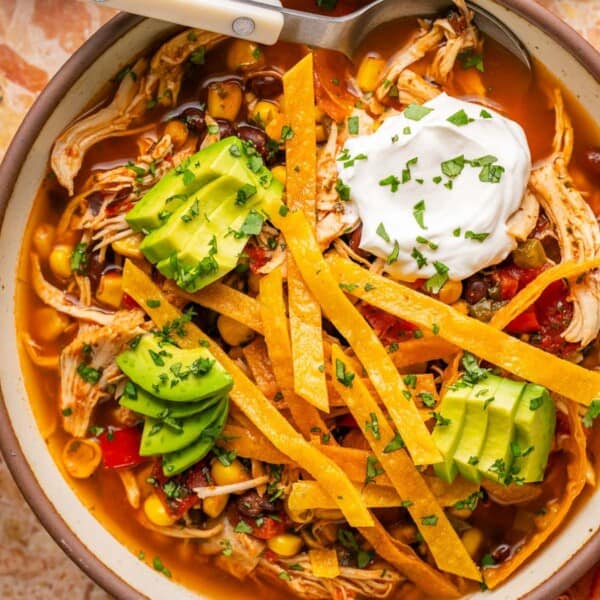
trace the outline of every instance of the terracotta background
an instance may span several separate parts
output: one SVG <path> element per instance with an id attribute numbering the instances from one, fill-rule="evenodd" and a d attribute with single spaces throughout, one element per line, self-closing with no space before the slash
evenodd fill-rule
<path id="1" fill-rule="evenodd" d="M 75 0 L 0 0 L 0 161 L 3 156 L 20 122 L 40 91 L 71 54 L 96 30 L 114 14 L 111 10 Z M 89 580 L 57 547 L 28 508 L 12 480 L 0 455 L 0 596 L 3 600 L 65 598 L 93 600 L 106 600 L 110 597 Z M 600 50 L 600 0 L 537 0 L 569 23 Z M 565 600 L 593 600 L 589 593 L 591 573 L 573 589 L 560 597 Z"/>

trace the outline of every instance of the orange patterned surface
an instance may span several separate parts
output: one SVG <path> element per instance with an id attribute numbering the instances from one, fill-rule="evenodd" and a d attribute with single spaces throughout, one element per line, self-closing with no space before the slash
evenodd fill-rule
<path id="1" fill-rule="evenodd" d="M 72 53 L 96 30 L 114 14 L 111 10 L 75 0 L 0 0 L 0 160 L 4 154 L 13 135 L 26 112 L 51 77 Z M 3 600 L 63 598 L 69 597 L 90 600 L 108 600 L 108 595 L 97 587 L 73 564 L 66 558 L 36 520 L 13 483 L 0 456 L 0 596 Z M 537 0 L 569 23 L 600 50 L 600 0 Z M 561 600 L 600 600 L 592 597 L 591 587 L 593 576 L 591 572 L 568 592 L 561 596 Z"/>

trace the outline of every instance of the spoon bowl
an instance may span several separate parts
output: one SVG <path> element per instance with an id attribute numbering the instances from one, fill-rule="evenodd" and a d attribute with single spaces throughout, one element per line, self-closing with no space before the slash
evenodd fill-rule
<path id="1" fill-rule="evenodd" d="M 339 17 L 325 16 L 284 8 L 273 0 L 173 0 L 93 0 L 97 3 L 132 13 L 216 32 L 269 45 L 275 43 L 278 39 L 341 52 L 350 58 L 365 37 L 379 25 L 405 17 L 439 14 L 453 6 L 451 0 L 375 0 L 366 6 L 347 15 Z M 500 43 L 531 71 L 531 61 L 529 54 L 520 40 L 509 28 L 489 12 L 467 1 L 467 5 L 475 14 L 475 22 L 479 29 Z"/>

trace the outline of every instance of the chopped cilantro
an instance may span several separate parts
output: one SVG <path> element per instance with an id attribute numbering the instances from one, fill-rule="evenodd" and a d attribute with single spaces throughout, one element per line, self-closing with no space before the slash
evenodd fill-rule
<path id="1" fill-rule="evenodd" d="M 405 118 L 416 121 L 419 121 L 433 111 L 433 109 L 420 105 L 412 103 L 407 106 L 403 113 Z"/>
<path id="2" fill-rule="evenodd" d="M 383 451 L 384 454 L 388 454 L 396 451 L 402 449 L 405 445 L 401 436 L 397 433 L 392 439 L 385 447 Z"/>
<path id="3" fill-rule="evenodd" d="M 336 360 L 335 368 L 336 372 L 336 377 L 339 382 L 346 387 L 352 387 L 352 383 L 355 377 L 354 373 L 347 373 L 345 364 L 341 360 L 337 359 Z"/>
<path id="4" fill-rule="evenodd" d="M 462 109 L 450 116 L 447 121 L 457 126 L 464 126 L 474 121 L 474 119 L 469 117 L 465 111 Z"/>

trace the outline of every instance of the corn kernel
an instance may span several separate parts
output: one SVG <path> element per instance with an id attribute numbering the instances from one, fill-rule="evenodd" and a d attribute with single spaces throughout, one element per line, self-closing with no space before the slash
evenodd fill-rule
<path id="1" fill-rule="evenodd" d="M 92 440 L 80 439 L 70 439 L 64 447 L 62 454 L 62 461 L 69 475 L 75 478 L 82 479 L 90 477 L 98 467 L 101 461 L 101 451 L 98 443 Z"/>
<path id="2" fill-rule="evenodd" d="M 476 559 L 483 545 L 484 539 L 483 533 L 477 528 L 472 528 L 467 530 L 462 534 L 461 539 L 470 556 L 474 559 Z"/>
<path id="3" fill-rule="evenodd" d="M 244 70 L 264 64 L 264 57 L 260 48 L 256 43 L 240 39 L 235 39 L 230 44 L 227 55 L 227 65 L 230 70 L 235 70 L 239 69 Z"/>
<path id="4" fill-rule="evenodd" d="M 216 518 L 224 511 L 226 507 L 228 502 L 229 497 L 228 493 L 223 495 L 209 497 L 204 499 L 202 503 L 203 512 L 208 516 L 212 518 Z"/>
<path id="5" fill-rule="evenodd" d="M 71 266 L 71 256 L 73 252 L 73 247 L 62 244 L 58 244 L 53 247 L 49 256 L 49 265 L 52 272 L 58 279 L 68 279 L 72 275 Z"/>
<path id="6" fill-rule="evenodd" d="M 287 174 L 286 167 L 278 165 L 271 169 L 272 174 L 281 184 L 285 186 L 287 178 Z"/>
<path id="7" fill-rule="evenodd" d="M 252 118 L 261 125 L 266 126 L 279 114 L 279 109 L 273 102 L 262 100 L 257 102 L 252 113 Z"/>
<path id="8" fill-rule="evenodd" d="M 116 241 L 111 244 L 112 248 L 116 253 L 126 257 L 140 260 L 144 258 L 143 254 L 140 249 L 140 245 L 143 238 L 143 234 L 137 233 Z"/>
<path id="9" fill-rule="evenodd" d="M 452 304 L 452 307 L 460 313 L 466 315 L 469 313 L 469 310 L 467 302 L 463 300 L 460 300 Z"/>
<path id="10" fill-rule="evenodd" d="M 96 299 L 100 302 L 115 309 L 120 308 L 123 294 L 122 283 L 122 277 L 119 273 L 110 272 L 102 275 L 96 294 Z"/>
<path id="11" fill-rule="evenodd" d="M 283 557 L 292 557 L 299 553 L 303 546 L 303 542 L 302 538 L 293 534 L 288 533 L 277 535 L 267 541 L 267 545 L 270 550 Z"/>
<path id="12" fill-rule="evenodd" d="M 254 336 L 253 330 L 241 323 L 225 315 L 220 315 L 217 321 L 217 325 L 220 335 L 227 344 L 231 346 L 238 346 L 249 342 Z"/>
<path id="13" fill-rule="evenodd" d="M 33 235 L 33 244 L 38 254 L 42 260 L 48 260 L 55 240 L 56 234 L 54 226 L 45 223 L 37 226 Z"/>
<path id="14" fill-rule="evenodd" d="M 249 478 L 248 474 L 240 461 L 236 459 L 232 463 L 231 465 L 225 466 L 220 460 L 214 460 L 211 467 L 211 476 L 216 485 L 229 485 L 246 482 Z"/>
<path id="15" fill-rule="evenodd" d="M 362 61 L 359 68 L 357 76 L 357 83 L 360 89 L 364 92 L 372 92 L 376 90 L 381 74 L 386 63 L 385 59 L 378 58 L 374 56 L 366 56 Z"/>
<path id="16" fill-rule="evenodd" d="M 150 522 L 158 526 L 165 527 L 172 526 L 177 519 L 170 514 L 169 514 L 163 503 L 157 495 L 153 493 L 144 501 L 143 509 L 146 516 Z"/>
<path id="17" fill-rule="evenodd" d="M 58 339 L 64 332 L 70 323 L 70 319 L 66 316 L 60 313 L 53 308 L 48 306 L 44 306 L 36 309 L 33 315 L 32 330 L 35 338 L 41 342 L 52 342 Z"/>
<path id="18" fill-rule="evenodd" d="M 231 121 L 235 120 L 241 108 L 243 99 L 240 85 L 235 81 L 225 81 L 216 83 L 209 85 L 207 101 L 208 113 L 215 119 L 225 119 Z"/>
<path id="19" fill-rule="evenodd" d="M 170 136 L 175 149 L 179 149 L 184 145 L 188 138 L 189 132 L 188 127 L 182 121 L 176 120 L 171 120 L 166 125 L 164 133 Z"/>
<path id="20" fill-rule="evenodd" d="M 453 304 L 459 300 L 462 294 L 463 288 L 461 281 L 448 280 L 443 286 L 440 291 L 438 296 L 441 301 L 447 304 Z"/>

